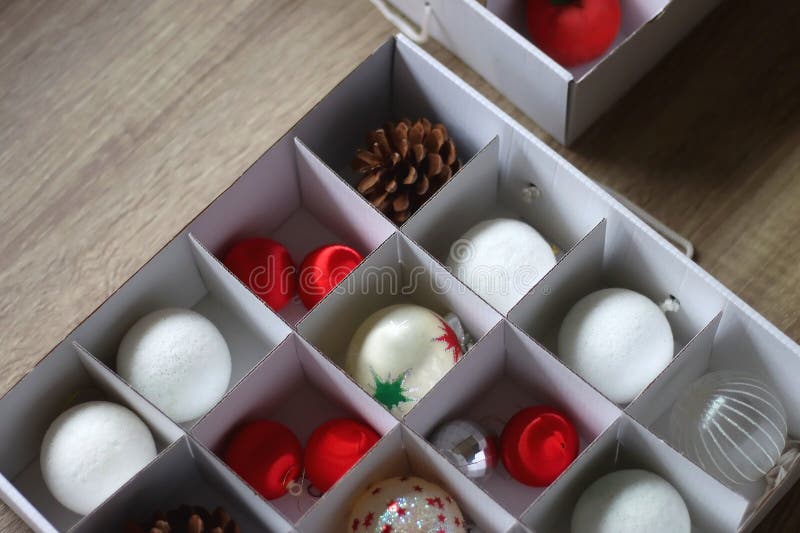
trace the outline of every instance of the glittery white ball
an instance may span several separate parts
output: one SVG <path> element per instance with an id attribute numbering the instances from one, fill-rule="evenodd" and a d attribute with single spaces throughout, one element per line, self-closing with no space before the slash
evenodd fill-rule
<path id="1" fill-rule="evenodd" d="M 452 368 L 461 355 L 461 349 L 456 334 L 438 314 L 422 306 L 407 304 L 398 304 L 381 309 L 370 316 L 359 327 L 351 340 L 346 357 L 345 370 L 368 392 L 396 416 L 403 416 Z"/>
<path id="2" fill-rule="evenodd" d="M 57 501 L 74 512 L 83 515 L 88 514 L 110 496 L 126 482 L 156 457 L 156 447 L 149 429 L 132 411 L 120 405 L 102 401 L 82 403 L 67 410 L 53 421 L 46 433 L 41 446 L 40 464 L 44 482 Z"/>
<path id="3" fill-rule="evenodd" d="M 463 516 L 458 505 L 452 497 L 439 486 L 418 477 L 405 476 L 387 479 L 370 485 L 358 499 L 354 506 L 344 530 L 348 533 L 357 532 L 382 533 L 389 531 L 396 533 L 415 533 L 422 532 L 463 533 L 466 529 Z"/>
<path id="4" fill-rule="evenodd" d="M 659 373 L 665 369 L 673 358 L 674 346 L 672 331 L 663 311 L 647 297 L 628 289 L 612 288 L 591 293 L 574 305 L 565 318 L 560 328 L 558 340 L 558 357 L 570 368 L 614 402 L 620 404 L 627 404 L 650 383 Z"/>
<path id="5" fill-rule="evenodd" d="M 231 377 L 231 356 L 224 338 L 214 324 L 202 315 L 192 310 L 180 308 L 166 308 L 146 315 L 136 322 L 125 335 L 119 347 L 117 358 L 117 371 L 131 386 L 175 421 L 180 423 L 192 420 L 206 413 L 222 398 L 226 391 Z"/>
<path id="6" fill-rule="evenodd" d="M 691 523 L 689 513 L 683 498 L 671 484 L 659 476 L 645 470 L 631 469 L 617 471 L 602 477 L 594 482 L 580 497 L 573 511 L 571 527 L 572 533 L 639 533 L 645 531 L 649 533 L 691 533 Z"/>
<path id="7" fill-rule="evenodd" d="M 447 264 L 455 276 L 505 315 L 557 262 L 551 246 L 533 227 L 519 220 L 500 218 L 484 221 L 474 226 L 451 246 Z"/>

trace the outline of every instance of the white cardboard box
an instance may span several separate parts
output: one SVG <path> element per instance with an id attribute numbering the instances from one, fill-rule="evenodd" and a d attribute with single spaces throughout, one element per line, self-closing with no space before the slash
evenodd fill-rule
<path id="1" fill-rule="evenodd" d="M 722 0 L 621 0 L 622 20 L 620 32 L 609 50 L 596 60 L 575 67 L 565 68 L 550 58 L 528 39 L 525 27 L 525 0 L 488 0 L 482 3 L 475 0 L 387 0 L 410 19 L 419 24 L 423 19 L 426 5 L 430 5 L 429 33 L 478 73 L 562 144 L 571 144 L 642 77 L 707 14 Z"/>
<path id="2" fill-rule="evenodd" d="M 669 479 L 687 500 L 695 532 L 718 533 L 751 530 L 800 475 L 797 465 L 759 509 L 749 509 L 763 487 L 728 488 L 673 449 L 662 420 L 679 391 L 705 372 L 721 368 L 743 368 L 759 372 L 775 386 L 788 411 L 790 435 L 800 436 L 800 348 L 549 148 L 408 40 L 399 36 L 380 47 L 234 183 L 49 354 L 0 401 L 0 495 L 36 531 L 116 532 L 125 518 L 144 518 L 156 508 L 181 503 L 225 504 L 247 531 L 342 531 L 352 501 L 368 483 L 393 475 L 412 472 L 439 483 L 453 494 L 469 521 L 488 532 L 561 531 L 580 490 L 602 473 L 628 464 L 646 467 Z M 554 357 L 554 333 L 568 306 L 587 291 L 606 285 L 628 286 L 657 300 L 671 294 L 681 302 L 681 310 L 669 316 L 677 343 L 672 364 L 628 406 L 616 406 Z M 232 348 L 233 376 L 227 396 L 201 419 L 178 425 L 130 388 L 114 371 L 115 349 L 126 329 L 145 312 L 167 305 L 190 306 L 214 320 Z M 160 456 L 90 515 L 81 518 L 60 506 L 45 489 L 38 466 L 38 450 L 47 425 L 86 389 L 135 409 L 156 435 Z M 477 343 L 402 421 L 395 418 L 341 370 L 345 346 L 360 321 L 375 309 L 395 301 L 413 301 L 442 312 L 455 311 Z M 323 496 L 264 500 L 218 458 L 227 433 L 239 422 L 261 416 L 282 421 L 304 442 L 317 423 L 343 414 L 363 419 L 383 436 L 377 445 Z M 492 478 L 477 485 L 466 478 L 424 440 L 435 426 L 457 414 L 476 418 L 497 432 L 517 409 L 544 402 L 569 413 L 581 437 L 581 456 L 548 489 L 534 489 L 513 481 L 501 466 Z M 400 229 L 358 196 L 347 163 L 367 130 L 400 116 L 427 116 L 447 124 L 466 166 Z M 557 265 L 504 317 L 449 274 L 441 263 L 450 241 L 478 220 L 498 213 L 527 220 L 564 251 Z M 309 313 L 297 304 L 276 315 L 229 273 L 218 258 L 234 240 L 253 234 L 281 239 L 298 262 L 309 249 L 329 240 L 340 240 L 359 249 L 367 258 L 344 282 Z M 520 191 L 534 183 L 541 195 L 526 201 Z M 377 271 L 389 276 L 383 286 L 371 275 Z"/>

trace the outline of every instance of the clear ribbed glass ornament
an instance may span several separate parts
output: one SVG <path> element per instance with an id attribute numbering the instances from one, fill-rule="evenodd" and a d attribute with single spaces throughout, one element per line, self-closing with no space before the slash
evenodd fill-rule
<path id="1" fill-rule="evenodd" d="M 742 484 L 761 480 L 776 463 L 784 451 L 788 430 L 786 413 L 776 394 L 760 379 L 750 374 L 736 371 L 720 371 L 705 375 L 689 387 L 673 406 L 670 419 L 672 437 L 679 450 L 719 480 L 731 485 Z"/>

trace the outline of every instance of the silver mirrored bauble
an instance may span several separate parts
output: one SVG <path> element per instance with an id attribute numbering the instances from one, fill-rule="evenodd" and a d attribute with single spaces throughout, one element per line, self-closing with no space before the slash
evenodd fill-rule
<path id="1" fill-rule="evenodd" d="M 497 463 L 497 449 L 493 438 L 480 425 L 468 420 L 458 419 L 442 424 L 431 436 L 431 443 L 453 464 L 470 479 L 478 479 L 485 478 L 494 468 Z"/>
<path id="2" fill-rule="evenodd" d="M 788 430 L 786 413 L 779 399 L 770 387 L 757 378 L 747 373 L 732 371 L 721 371 L 705 375 L 689 387 L 673 406 L 670 421 L 672 437 L 679 450 L 721 481 L 730 484 L 742 484 L 760 480 L 776 463 L 784 451 Z"/>

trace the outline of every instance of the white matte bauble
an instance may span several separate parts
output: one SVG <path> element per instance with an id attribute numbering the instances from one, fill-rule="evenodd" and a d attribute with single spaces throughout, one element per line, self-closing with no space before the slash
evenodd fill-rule
<path id="1" fill-rule="evenodd" d="M 119 347 L 117 358 L 117 371 L 131 386 L 175 421 L 179 423 L 190 421 L 206 413 L 221 399 L 227 390 L 231 375 L 231 355 L 225 339 L 213 323 L 202 315 L 192 310 L 180 308 L 167 308 L 150 313 L 138 320 L 125 335 Z"/>
<path id="2" fill-rule="evenodd" d="M 462 355 L 457 336 L 441 316 L 422 306 L 407 304 L 398 304 L 381 309 L 370 316 L 359 327 L 351 340 L 346 356 L 345 369 L 362 387 L 396 416 L 404 416 L 454 365 Z"/>
<path id="3" fill-rule="evenodd" d="M 455 276 L 502 313 L 506 313 L 557 263 L 551 245 L 531 226 L 519 220 L 499 218 L 484 221 L 474 226 L 451 246 L 447 264 Z"/>
<path id="4" fill-rule="evenodd" d="M 462 533 L 466 531 L 463 514 L 454 498 L 436 484 L 415 476 L 405 476 L 386 479 L 368 486 L 356 502 L 345 525 L 344 532 L 351 533 L 355 531 L 374 533 L 388 532 L 395 533 L 418 533 L 423 532 Z"/>
<path id="5" fill-rule="evenodd" d="M 572 533 L 690 533 L 691 529 L 691 522 L 688 510 L 682 497 L 670 483 L 656 474 L 639 469 L 617 471 L 602 477 L 589 486 L 580 497 L 573 511 L 571 526 Z"/>
<path id="6" fill-rule="evenodd" d="M 96 401 L 80 404 L 67 410 L 53 421 L 46 433 L 41 446 L 40 465 L 45 484 L 53 496 L 65 507 L 78 514 L 85 515 L 93 510 L 156 457 L 156 446 L 150 430 L 135 413 L 120 405 L 103 401 Z"/>
<path id="7" fill-rule="evenodd" d="M 560 328 L 558 339 L 558 357 L 570 368 L 615 403 L 625 404 L 631 401 L 662 371 L 668 366 L 673 357 L 674 343 L 671 327 L 662 310 L 649 298 L 628 289 L 610 288 L 591 293 L 575 304 L 567 314 Z"/>

